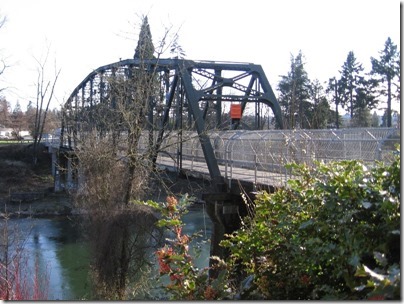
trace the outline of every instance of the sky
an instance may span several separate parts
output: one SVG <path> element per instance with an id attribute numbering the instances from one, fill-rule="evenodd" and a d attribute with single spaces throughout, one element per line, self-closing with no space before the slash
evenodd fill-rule
<path id="1" fill-rule="evenodd" d="M 318 79 L 321 83 L 339 74 L 341 67 L 346 60 L 349 51 L 353 51 L 357 59 L 368 73 L 371 68 L 370 57 L 378 58 L 388 36 L 400 49 L 400 20 L 401 2 L 397 0 L 341 0 L 335 1 L 321 0 L 220 0 L 187 1 L 175 0 L 115 0 L 111 1 L 87 0 L 0 0 L 0 15 L 8 19 L 0 31 L 0 57 L 9 66 L 0 77 L 0 88 L 7 88 L 0 93 L 14 106 L 18 100 L 24 111 L 30 100 L 35 102 L 38 66 L 49 49 L 49 55 L 44 77 L 52 81 L 55 76 L 55 70 L 61 70 L 51 108 L 59 108 L 67 99 L 75 87 L 92 71 L 98 67 L 124 59 L 133 58 L 140 28 L 141 17 L 147 14 L 155 47 L 168 31 L 170 37 L 178 33 L 179 43 L 185 52 L 187 59 L 198 60 L 249 62 L 261 65 L 276 95 L 281 75 L 287 75 L 290 68 L 290 59 L 301 50 L 304 56 L 305 68 L 311 80 Z M 392 108 L 400 109 L 396 101 Z M 164 58 L 172 56 L 167 52 Z"/>

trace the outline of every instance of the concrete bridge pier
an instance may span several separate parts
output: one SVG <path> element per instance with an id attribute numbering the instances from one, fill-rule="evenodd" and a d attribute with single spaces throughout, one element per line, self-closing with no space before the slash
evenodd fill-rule
<path id="1" fill-rule="evenodd" d="M 212 194 L 206 194 L 202 195 L 202 199 L 206 202 L 206 210 L 212 222 L 213 226 L 211 238 L 210 256 L 217 256 L 224 259 L 229 254 L 226 249 L 218 245 L 224 239 L 226 234 L 230 234 L 241 227 L 241 218 L 247 215 L 247 209 L 241 195 L 229 193 L 214 193 Z M 216 277 L 218 273 L 214 268 L 216 261 L 210 260 L 209 266 L 211 267 L 210 273 L 210 277 Z"/>
<path id="2" fill-rule="evenodd" d="M 69 189 L 75 187 L 76 183 L 77 183 L 76 178 L 76 169 L 73 164 L 74 160 L 74 154 L 70 151 L 65 151 L 59 150 L 52 155 L 52 169 L 54 176 L 54 191 L 58 192 Z"/>

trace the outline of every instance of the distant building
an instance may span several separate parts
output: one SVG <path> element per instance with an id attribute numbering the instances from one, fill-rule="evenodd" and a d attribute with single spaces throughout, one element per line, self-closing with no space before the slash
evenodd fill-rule
<path id="1" fill-rule="evenodd" d="M 26 130 L 22 130 L 20 131 L 19 132 L 19 136 L 22 137 L 30 136 L 30 132 Z"/>
<path id="2" fill-rule="evenodd" d="M 13 138 L 13 129 L 11 128 L 6 128 L 2 127 L 4 128 L 0 128 L 0 139 L 9 139 Z"/>
<path id="3" fill-rule="evenodd" d="M 0 127 L 0 139 L 15 139 L 15 130 L 12 128 L 10 128 Z M 18 132 L 18 136 L 19 138 L 23 138 L 30 137 L 30 132 L 26 130 L 22 130 Z"/>

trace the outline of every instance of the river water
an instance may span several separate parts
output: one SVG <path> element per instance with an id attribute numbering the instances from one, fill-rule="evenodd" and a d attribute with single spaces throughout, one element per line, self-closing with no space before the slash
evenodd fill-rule
<path id="1" fill-rule="evenodd" d="M 47 300 L 78 300 L 82 299 L 91 300 L 91 284 L 89 284 L 89 268 L 90 260 L 89 247 L 77 223 L 77 219 L 73 219 L 66 217 L 55 217 L 53 218 L 26 218 L 9 220 L 10 231 L 14 231 L 10 235 L 18 235 L 18 242 L 14 240 L 13 246 L 23 243 L 24 251 L 27 255 L 26 267 L 31 270 L 27 273 L 33 274 L 37 268 L 41 279 L 46 279 L 48 288 L 47 295 Z M 186 225 L 183 229 L 184 233 L 191 234 L 195 232 L 202 232 L 197 244 L 201 254 L 196 258 L 195 263 L 200 269 L 209 265 L 210 242 L 209 242 L 212 224 L 202 205 L 192 209 L 184 216 L 183 221 Z M 152 255 L 151 260 L 156 260 Z"/>

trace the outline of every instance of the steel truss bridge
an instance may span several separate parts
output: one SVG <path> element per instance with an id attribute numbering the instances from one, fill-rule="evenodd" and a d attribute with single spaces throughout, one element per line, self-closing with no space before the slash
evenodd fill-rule
<path id="1" fill-rule="evenodd" d="M 91 129 L 102 130 L 102 124 L 93 113 L 102 105 L 108 108 L 114 108 L 114 98 L 110 84 L 116 79 L 127 80 L 133 77 L 134 71 L 141 69 L 153 73 L 157 86 L 156 94 L 152 96 L 148 113 L 143 114 L 148 117 L 148 123 L 138 143 L 139 151 L 145 151 L 152 144 L 156 153 L 153 160 L 159 165 L 179 171 L 185 170 L 192 173 L 207 175 L 217 187 L 218 192 L 229 190 L 233 180 L 247 181 L 255 185 L 283 186 L 291 174 L 283 165 L 292 162 L 312 164 L 316 160 L 328 161 L 348 159 L 359 159 L 371 165 L 376 160 L 388 161 L 395 144 L 400 142 L 399 130 L 394 128 L 380 128 L 325 130 L 262 130 L 268 122 L 266 129 L 273 127 L 267 119 L 269 109 L 278 127 L 282 127 L 282 114 L 277 100 L 261 66 L 256 64 L 165 59 L 143 60 L 128 59 L 100 67 L 89 74 L 75 89 L 65 104 L 61 135 L 59 143 L 61 149 L 75 150 L 77 137 Z M 225 112 L 232 103 L 241 104 L 243 117 L 247 114 L 254 118 L 248 122 L 229 119 Z M 124 135 L 126 130 L 120 130 Z"/>
<path id="2" fill-rule="evenodd" d="M 129 82 L 140 70 L 151 74 L 156 84 L 154 93 L 148 97 L 150 99 L 147 112 L 147 128 L 149 132 L 149 142 L 153 143 L 155 151 L 159 153 L 163 140 L 169 131 L 178 130 L 180 134 L 187 129 L 196 131 L 210 177 L 219 188 L 225 188 L 225 182 L 220 170 L 218 161 L 208 134 L 209 130 L 221 130 L 225 129 L 236 130 L 241 128 L 258 129 L 263 127 L 269 118 L 268 114 L 270 109 L 278 127 L 282 127 L 282 117 L 281 110 L 271 87 L 261 66 L 249 63 L 197 61 L 177 59 L 154 59 L 148 60 L 128 59 L 100 67 L 92 72 L 76 87 L 64 106 L 64 115 L 62 124 L 61 143 L 62 148 L 74 149 L 77 137 L 91 129 L 96 129 L 102 133 L 102 122 L 93 115 L 100 107 L 115 108 L 115 97 L 111 85 L 116 79 Z M 244 124 L 243 120 L 231 120 L 223 113 L 233 102 L 241 106 L 241 115 L 248 113 L 254 118 L 250 125 Z M 184 142 L 180 135 L 179 142 Z M 179 155 L 183 153 L 180 148 Z M 119 131 L 125 133 L 124 129 Z"/>

